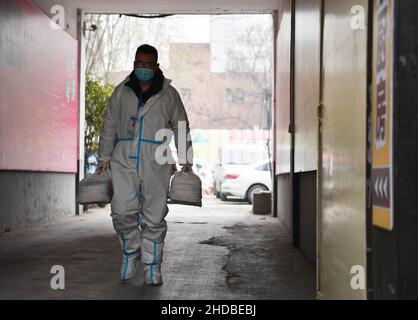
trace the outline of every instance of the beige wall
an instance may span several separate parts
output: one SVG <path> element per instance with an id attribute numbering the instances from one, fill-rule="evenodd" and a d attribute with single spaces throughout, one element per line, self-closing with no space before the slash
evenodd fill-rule
<path id="1" fill-rule="evenodd" d="M 291 140 L 291 136 L 289 132 L 290 118 L 290 71 L 291 67 L 290 63 L 291 53 L 291 0 L 284 0 L 279 12 L 279 33 L 277 39 L 277 55 L 276 78 L 277 76 L 276 93 L 275 118 L 276 124 L 275 140 L 276 146 L 276 174 L 283 174 L 290 173 L 290 162 Z"/>
<path id="2" fill-rule="evenodd" d="M 281 177 L 289 179 L 291 164 L 291 136 L 288 131 L 291 120 L 291 103 L 294 98 L 295 134 L 295 173 L 319 170 L 317 230 L 317 265 L 319 298 L 334 299 L 363 299 L 367 297 L 366 290 L 356 290 L 351 287 L 352 267 L 357 266 L 363 267 L 366 274 L 366 159 L 367 29 L 353 29 L 351 23 L 354 16 L 351 10 L 354 5 L 363 5 L 367 25 L 367 0 L 315 0 L 309 1 L 295 0 L 295 67 L 294 97 L 291 94 L 291 21 L 291 0 L 285 0 L 282 7 L 277 41 L 276 92 L 276 167 L 279 183 Z M 279 215 L 290 221 L 298 214 L 293 207 L 278 206 Z M 322 60 L 323 87 L 321 91 L 321 2 L 324 3 L 323 55 Z M 279 204 L 292 198 L 292 187 L 286 188 L 282 187 L 277 195 Z M 323 96 L 324 112 L 320 129 L 317 108 L 321 101 L 321 92 Z"/>
<path id="3" fill-rule="evenodd" d="M 366 272 L 366 159 L 367 47 L 367 29 L 354 30 L 351 26 L 352 13 L 351 8 L 355 5 L 362 5 L 367 10 L 367 0 L 325 0 L 324 43 L 324 112 L 322 132 L 323 147 L 322 152 L 321 208 L 319 218 L 320 229 L 319 248 L 319 286 L 321 297 L 336 299 L 366 299 L 366 290 L 354 290 L 351 286 L 351 267 L 360 265 Z"/>
<path id="4" fill-rule="evenodd" d="M 294 172 L 302 172 L 315 171 L 318 167 L 318 126 L 317 107 L 319 103 L 320 83 L 320 21 L 321 17 L 320 12 L 321 0 L 311 0 L 309 1 L 297 0 L 295 14 L 295 165 Z"/>

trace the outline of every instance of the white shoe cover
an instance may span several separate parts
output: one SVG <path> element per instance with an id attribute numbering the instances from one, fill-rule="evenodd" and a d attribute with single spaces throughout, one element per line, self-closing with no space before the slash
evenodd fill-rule
<path id="1" fill-rule="evenodd" d="M 144 268 L 145 274 L 145 283 L 148 285 L 162 285 L 163 283 L 162 279 L 161 266 L 160 264 L 147 264 L 149 265 L 145 265 L 145 270 Z"/>
<path id="2" fill-rule="evenodd" d="M 122 281 L 126 281 L 134 277 L 136 273 L 138 265 L 140 254 L 136 253 L 134 254 L 128 255 L 124 254 L 123 256 L 121 268 L 120 270 L 121 274 L 121 279 Z"/>

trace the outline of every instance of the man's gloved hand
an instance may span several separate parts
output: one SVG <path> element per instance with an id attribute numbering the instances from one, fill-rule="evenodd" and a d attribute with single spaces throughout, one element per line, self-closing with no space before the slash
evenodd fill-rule
<path id="1" fill-rule="evenodd" d="M 110 169 L 110 161 L 102 161 L 104 160 L 100 161 L 99 162 L 96 169 L 95 174 L 101 174 Z"/>
<path id="2" fill-rule="evenodd" d="M 193 173 L 192 165 L 190 164 L 185 164 L 181 166 L 183 167 L 182 168 L 181 171 L 187 173 Z"/>

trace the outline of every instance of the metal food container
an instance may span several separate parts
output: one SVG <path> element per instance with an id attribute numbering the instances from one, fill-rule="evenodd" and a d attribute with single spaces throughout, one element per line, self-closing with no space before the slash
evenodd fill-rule
<path id="1" fill-rule="evenodd" d="M 113 195 L 113 187 L 111 175 L 111 171 L 107 170 L 101 174 L 92 174 L 80 181 L 79 186 L 77 197 L 77 202 L 82 205 L 93 204 L 107 204 L 111 202 Z"/>
<path id="2" fill-rule="evenodd" d="M 171 180 L 170 188 L 168 196 L 168 203 L 173 204 L 178 204 L 194 206 L 202 207 L 202 183 L 200 178 L 196 174 L 192 173 L 184 172 L 181 171 L 174 174 Z"/>

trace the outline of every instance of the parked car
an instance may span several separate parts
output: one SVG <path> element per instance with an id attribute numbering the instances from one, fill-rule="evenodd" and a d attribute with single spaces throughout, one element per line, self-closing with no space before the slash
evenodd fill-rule
<path id="1" fill-rule="evenodd" d="M 239 197 L 246 200 L 251 204 L 252 204 L 254 194 L 258 192 L 268 191 L 272 189 L 272 178 L 271 171 L 272 165 L 271 160 L 266 159 L 252 165 L 236 167 L 232 169 L 225 170 L 224 174 L 224 178 L 221 185 L 221 200 L 226 201 L 228 196 Z"/>
<path id="2" fill-rule="evenodd" d="M 225 146 L 219 150 L 218 159 L 217 163 L 214 168 L 213 174 L 214 178 L 214 192 L 217 198 L 221 197 L 222 182 L 226 171 L 231 171 L 238 170 L 243 167 L 253 164 L 269 157 L 267 149 L 265 144 L 247 144 L 245 145 L 231 145 Z"/>

